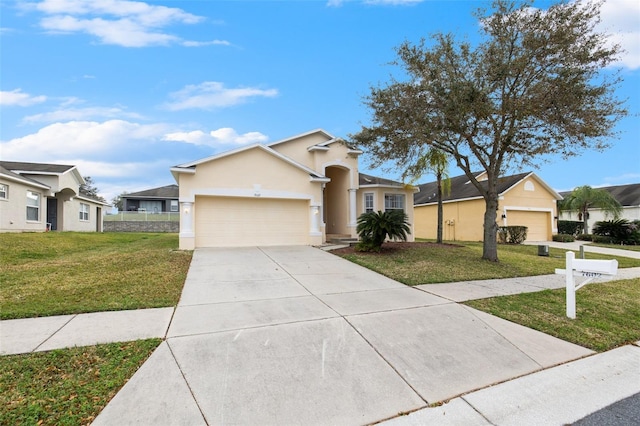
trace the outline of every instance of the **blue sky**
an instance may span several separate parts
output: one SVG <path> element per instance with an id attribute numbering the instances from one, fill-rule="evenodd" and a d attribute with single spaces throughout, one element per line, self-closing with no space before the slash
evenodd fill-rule
<path id="1" fill-rule="evenodd" d="M 116 195 L 174 183 L 169 168 L 246 144 L 271 142 L 319 128 L 342 138 L 358 131 L 370 116 L 362 101 L 370 86 L 383 84 L 400 70 L 388 64 L 395 58 L 394 48 L 406 40 L 415 42 L 435 32 L 451 32 L 474 41 L 479 27 L 471 12 L 490 3 L 482 1 L 404 0 L 351 1 L 176 1 L 72 0 L 16 1 L 0 0 L 0 155 L 3 160 L 75 164 L 83 175 L 92 177 L 101 194 L 109 201 Z M 621 135 L 605 153 L 589 152 L 565 162 L 555 157 L 533 170 L 558 192 L 585 184 L 599 186 L 640 182 L 640 3 L 635 0 L 608 0 L 602 8 L 603 27 L 628 50 L 619 63 L 624 80 L 618 96 L 628 99 L 629 116 L 618 124 Z M 366 156 L 361 159 L 361 171 L 396 179 L 401 173 L 368 169 Z M 536 2 L 536 7 L 546 8 L 550 2 Z M 462 173 L 453 167 L 451 176 Z M 421 182 L 434 179 L 426 174 Z"/>

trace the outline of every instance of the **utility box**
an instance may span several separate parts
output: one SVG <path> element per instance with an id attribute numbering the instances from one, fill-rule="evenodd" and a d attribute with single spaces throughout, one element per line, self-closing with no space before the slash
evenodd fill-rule
<path id="1" fill-rule="evenodd" d="M 549 255 L 549 246 L 547 245 L 538 245 L 538 256 L 544 256 L 548 257 Z"/>

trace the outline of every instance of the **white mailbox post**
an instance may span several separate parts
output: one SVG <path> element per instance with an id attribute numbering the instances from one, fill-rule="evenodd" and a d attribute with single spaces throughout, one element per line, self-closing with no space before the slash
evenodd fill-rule
<path id="1" fill-rule="evenodd" d="M 602 275 L 613 276 L 617 274 L 618 263 L 617 260 L 597 260 L 575 259 L 575 253 L 570 251 L 566 253 L 566 269 L 556 269 L 555 274 L 564 274 L 566 278 L 566 314 L 568 318 L 576 319 L 576 309 L 575 292 L 586 284 L 590 283 L 593 279 L 601 277 Z M 574 278 L 575 275 L 579 276 L 588 277 L 585 281 L 576 286 Z"/>

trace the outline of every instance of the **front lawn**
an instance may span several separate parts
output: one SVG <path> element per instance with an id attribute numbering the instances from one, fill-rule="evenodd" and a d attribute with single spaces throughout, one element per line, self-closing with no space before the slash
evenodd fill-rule
<path id="1" fill-rule="evenodd" d="M 464 242 L 452 244 L 439 244 L 428 242 L 416 242 L 414 243 L 384 243 L 381 253 L 365 253 L 357 252 L 352 248 L 336 250 L 331 252 L 410 286 L 422 284 L 438 283 L 553 274 L 556 268 L 564 268 L 566 250 L 549 247 L 549 257 L 537 256 L 537 246 L 521 245 L 498 245 L 498 254 L 500 261 L 496 263 L 482 260 L 482 242 Z M 620 268 L 640 266 L 640 260 L 590 253 L 586 253 L 587 259 L 617 259 Z"/>
<path id="2" fill-rule="evenodd" d="M 178 234 L 49 232 L 45 233 L 0 233 L 1 256 L 0 261 L 0 291 L 1 319 L 9 319 L 105 311 L 175 306 L 179 299 L 191 259 L 192 252 L 178 251 Z"/>
<path id="3" fill-rule="evenodd" d="M 640 278 L 597 283 L 587 285 L 576 292 L 576 319 L 572 320 L 566 317 L 565 290 L 561 289 L 483 299 L 465 302 L 469 306 L 559 338 L 597 351 L 605 351 L 629 343 L 640 341 Z"/>

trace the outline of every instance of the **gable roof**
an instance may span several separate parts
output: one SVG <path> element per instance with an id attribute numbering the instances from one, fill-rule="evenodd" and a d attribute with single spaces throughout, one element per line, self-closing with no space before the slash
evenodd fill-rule
<path id="1" fill-rule="evenodd" d="M 640 183 L 634 183 L 636 184 L 619 185 L 615 186 L 601 187 L 597 189 L 605 190 L 611 194 L 622 206 L 640 206 Z M 564 191 L 559 194 L 564 197 L 570 194 L 573 191 Z"/>
<path id="2" fill-rule="evenodd" d="M 24 183 L 24 184 L 36 187 L 43 189 L 50 189 L 50 186 L 42 183 L 30 178 L 23 176 L 12 171 L 6 168 L 1 164 L 5 162 L 0 162 L 0 176 L 11 181 Z"/>
<path id="3" fill-rule="evenodd" d="M 179 187 L 175 183 L 170 185 L 164 186 L 136 192 L 124 194 L 121 198 L 173 198 L 177 199 L 179 196 Z"/>
<path id="4" fill-rule="evenodd" d="M 466 175 L 462 175 L 450 178 L 451 188 L 450 192 L 443 194 L 442 202 L 448 202 L 482 198 L 482 196 L 476 187 L 470 181 Z M 498 178 L 497 186 L 497 190 L 499 197 L 503 195 L 523 180 L 531 176 L 535 178 L 540 184 L 558 199 L 562 199 L 562 196 L 552 189 L 543 181 L 532 172 L 527 172 Z M 437 203 L 437 181 L 426 183 L 418 186 L 421 192 L 414 194 L 414 205 L 421 205 Z M 476 178 L 485 173 L 483 172 L 472 173 Z M 479 182 L 481 186 L 486 187 L 486 180 Z"/>
<path id="5" fill-rule="evenodd" d="M 75 165 L 65 165 L 42 163 L 19 162 L 7 161 L 0 161 L 0 166 L 17 174 L 22 175 L 26 174 L 37 175 L 61 175 L 70 172 L 75 176 L 80 186 L 86 182 L 79 172 Z"/>
<path id="6" fill-rule="evenodd" d="M 297 139 L 298 139 L 315 134 L 320 134 L 327 138 L 329 142 L 336 139 L 334 136 L 325 131 L 321 129 L 316 129 L 307 132 L 289 137 L 284 139 L 269 143 L 267 146 L 269 147 L 284 143 Z"/>
<path id="7" fill-rule="evenodd" d="M 259 149 L 309 174 L 312 180 L 325 181 L 329 182 L 329 179 L 317 172 L 267 146 L 260 144 L 255 144 L 239 148 L 214 155 L 203 159 L 173 167 L 171 171 L 177 181 L 178 173 L 195 173 L 196 166 L 202 164 L 230 156 L 239 154 L 243 152 L 255 149 Z"/>

